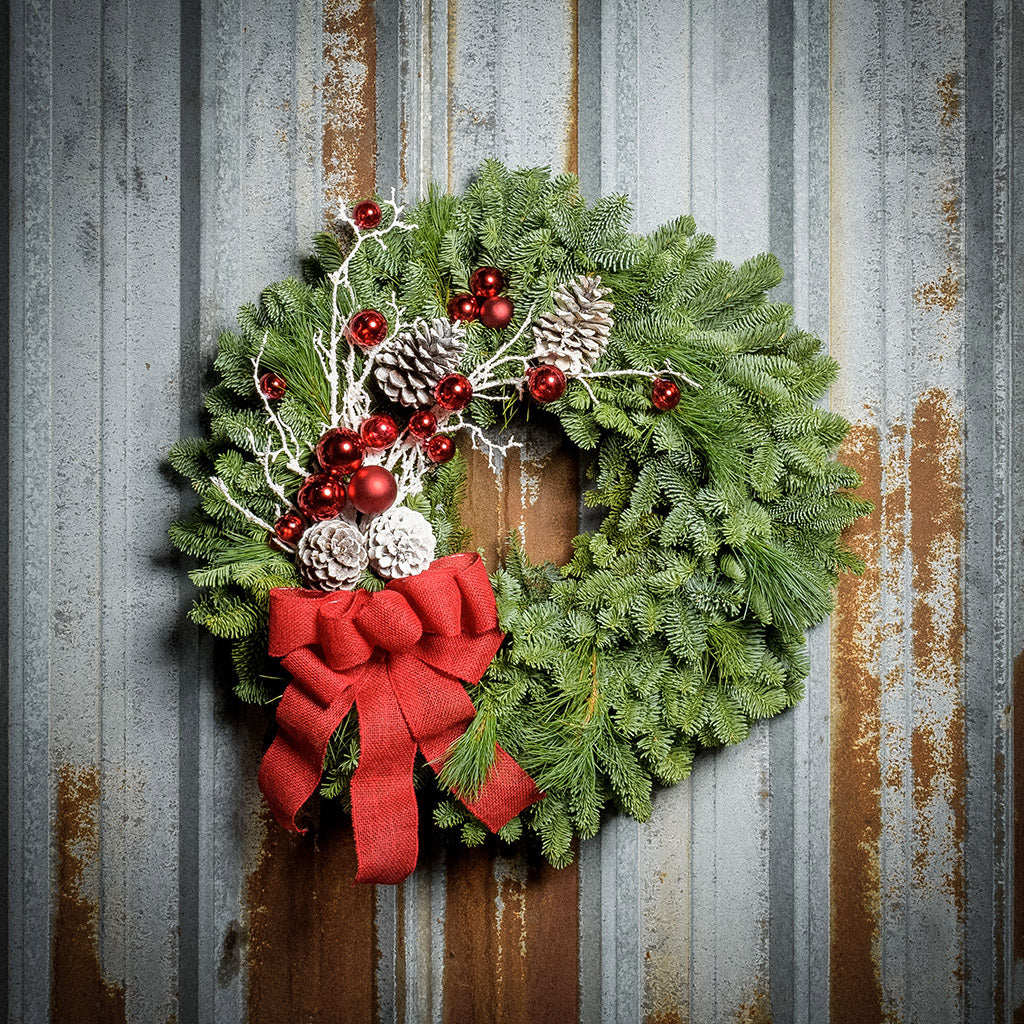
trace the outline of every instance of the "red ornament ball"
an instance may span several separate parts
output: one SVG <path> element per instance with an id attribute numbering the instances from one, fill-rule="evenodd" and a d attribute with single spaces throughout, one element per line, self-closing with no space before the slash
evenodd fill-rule
<path id="1" fill-rule="evenodd" d="M 433 436 L 437 429 L 437 420 L 435 415 L 427 410 L 419 410 L 410 417 L 408 425 L 408 430 L 411 435 L 419 440 L 425 440 Z"/>
<path id="2" fill-rule="evenodd" d="M 479 319 L 484 326 L 493 329 L 504 329 L 511 321 L 514 310 L 512 301 L 504 296 L 499 295 L 487 299 L 483 302 L 479 315 Z"/>
<path id="3" fill-rule="evenodd" d="M 472 295 L 465 293 L 454 295 L 449 301 L 447 307 L 449 319 L 459 322 L 468 322 L 473 320 L 477 317 L 479 310 L 477 299 Z"/>
<path id="4" fill-rule="evenodd" d="M 470 288 L 473 295 L 482 300 L 496 296 L 505 288 L 506 284 L 503 273 L 499 268 L 491 266 L 483 266 L 474 271 L 470 278 Z"/>
<path id="5" fill-rule="evenodd" d="M 360 512 L 371 514 L 379 513 L 391 507 L 397 496 L 397 483 L 392 473 L 381 465 L 362 466 L 352 476 L 348 485 L 348 497 L 353 506 Z"/>
<path id="6" fill-rule="evenodd" d="M 435 463 L 444 463 L 452 459 L 456 450 L 455 441 L 448 435 L 436 434 L 425 444 L 425 451 L 429 459 Z"/>
<path id="7" fill-rule="evenodd" d="M 532 398 L 539 403 L 544 404 L 557 400 L 565 393 L 566 381 L 563 371 L 556 366 L 548 364 L 544 364 L 533 368 L 528 372 L 526 377 L 527 387 Z"/>
<path id="8" fill-rule="evenodd" d="M 652 401 L 656 408 L 662 411 L 668 411 L 674 409 L 680 401 L 680 389 L 672 380 L 665 378 L 655 378 L 652 387 Z"/>
<path id="9" fill-rule="evenodd" d="M 390 415 L 378 414 L 365 419 L 360 426 L 360 435 L 366 448 L 374 450 L 384 450 L 394 444 L 398 436 L 398 430 L 396 422 Z"/>
<path id="10" fill-rule="evenodd" d="M 376 310 L 370 309 L 365 309 L 354 314 L 347 325 L 347 333 L 350 340 L 361 347 L 368 348 L 375 346 L 385 339 L 388 333 L 388 323 L 383 314 Z"/>
<path id="11" fill-rule="evenodd" d="M 439 405 L 446 410 L 454 412 L 464 409 L 472 398 L 473 389 L 471 383 L 464 375 L 456 373 L 450 373 L 441 378 L 435 388 L 435 397 Z"/>
<path id="12" fill-rule="evenodd" d="M 324 520 L 334 518 L 344 506 L 346 499 L 344 481 L 330 472 L 310 475 L 299 490 L 297 501 L 300 510 L 305 517 L 312 520 Z"/>
<path id="13" fill-rule="evenodd" d="M 306 530 L 306 522 L 301 516 L 295 513 L 286 513 L 275 522 L 274 534 L 279 540 L 289 544 L 295 544 Z"/>
<path id="14" fill-rule="evenodd" d="M 287 389 L 286 381 L 274 372 L 267 372 L 260 377 L 259 384 L 260 391 L 267 399 L 274 400 L 278 400 L 283 397 Z"/>
<path id="15" fill-rule="evenodd" d="M 382 217 L 381 207 L 371 199 L 359 203 L 352 209 L 352 220 L 359 229 L 368 230 L 375 228 L 380 224 Z"/>
<path id="16" fill-rule="evenodd" d="M 352 473 L 361 465 L 365 446 L 359 434 L 352 430 L 337 428 L 333 428 L 323 435 L 317 445 L 316 452 L 318 461 L 325 471 L 340 475 L 346 475 Z"/>

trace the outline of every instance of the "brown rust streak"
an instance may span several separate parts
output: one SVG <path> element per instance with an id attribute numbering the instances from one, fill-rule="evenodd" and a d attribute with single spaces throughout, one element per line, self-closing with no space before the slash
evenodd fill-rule
<path id="1" fill-rule="evenodd" d="M 959 85 L 959 74 L 952 70 L 937 81 L 937 92 L 941 106 L 939 120 L 941 127 L 947 129 L 952 127 L 960 117 L 961 107 L 961 91 Z"/>
<path id="2" fill-rule="evenodd" d="M 874 515 L 860 520 L 847 532 L 845 540 L 867 564 L 862 578 L 841 577 L 832 624 L 833 654 L 832 665 L 831 770 L 831 892 L 830 995 L 832 1024 L 879 1024 L 883 1020 L 881 987 L 876 958 L 880 912 L 879 843 L 882 829 L 880 799 L 882 781 L 879 759 L 881 716 L 878 666 L 882 637 L 876 615 L 881 595 L 882 466 L 878 429 L 868 424 L 855 424 L 844 446 L 841 459 L 859 472 L 864 482 L 859 494 L 875 502 Z"/>
<path id="3" fill-rule="evenodd" d="M 304 838 L 283 830 L 265 812 L 263 822 L 265 831 L 258 864 L 246 879 L 246 911 L 249 941 L 248 1019 L 254 1024 L 292 1024 L 296 1021 L 341 1019 L 368 1023 L 376 1019 L 376 964 L 379 957 L 374 926 L 374 886 L 352 885 L 357 866 L 350 820 L 331 800 L 322 802 L 319 826 Z"/>
<path id="4" fill-rule="evenodd" d="M 578 0 L 569 0 L 568 4 L 570 23 L 570 50 L 571 56 L 570 83 L 566 124 L 566 161 L 565 170 L 570 173 L 578 174 L 579 141 L 578 122 L 579 98 L 579 45 Z"/>
<path id="5" fill-rule="evenodd" d="M 965 522 L 961 459 L 962 430 L 960 421 L 950 412 L 950 399 L 938 389 L 930 389 L 919 398 L 914 415 L 909 478 L 912 498 L 910 539 L 913 562 L 914 598 L 912 616 L 916 687 L 929 705 L 916 716 L 919 723 L 912 738 L 913 793 L 916 813 L 917 853 L 941 854 L 948 871 L 943 883 L 955 900 L 959 919 L 963 919 L 965 894 L 963 851 L 965 820 L 966 753 L 963 704 L 961 695 L 965 637 L 962 590 L 962 556 Z M 932 821 L 932 803 L 936 800 L 948 807 L 953 822 L 949 835 L 936 835 L 936 822 Z M 922 874 L 916 881 L 922 886 L 928 883 Z"/>
<path id="6" fill-rule="evenodd" d="M 124 987 L 103 977 L 98 948 L 99 907 L 90 895 L 87 875 L 94 871 L 99 859 L 100 838 L 99 833 L 100 775 L 97 766 L 62 765 L 57 774 L 55 837 L 56 844 L 57 906 L 53 924 L 52 959 L 51 1019 L 55 1021 L 74 1021 L 78 1024 L 113 1024 L 126 1021 Z"/>
<path id="7" fill-rule="evenodd" d="M 443 1019 L 446 1024 L 485 1020 L 497 1024 L 569 1024 L 577 1019 L 578 929 L 577 919 L 578 877 L 575 865 L 559 870 L 535 861 L 488 856 L 487 851 L 458 849 L 449 854 L 446 902 Z"/>
<path id="8" fill-rule="evenodd" d="M 337 210 L 342 204 L 375 193 L 376 165 L 376 117 L 375 104 L 376 40 L 374 5 L 372 0 L 325 0 L 323 11 L 324 46 L 324 73 L 323 92 L 324 114 L 322 159 L 325 183 L 325 202 L 328 210 Z"/>
<path id="9" fill-rule="evenodd" d="M 443 1019 L 448 1024 L 477 1021 L 513 1024 L 526 1020 L 540 1024 L 569 1024 L 577 1019 L 578 929 L 578 873 L 575 865 L 559 871 L 536 859 L 503 857 L 489 847 L 471 850 L 451 849 L 447 863 Z M 516 451 L 506 458 L 497 480 L 483 455 L 463 447 L 469 466 L 468 497 L 462 508 L 465 522 L 492 571 L 503 550 L 509 530 L 522 527 L 531 559 L 567 560 L 577 527 L 578 491 L 576 459 L 562 447 L 538 464 L 522 466 Z"/>

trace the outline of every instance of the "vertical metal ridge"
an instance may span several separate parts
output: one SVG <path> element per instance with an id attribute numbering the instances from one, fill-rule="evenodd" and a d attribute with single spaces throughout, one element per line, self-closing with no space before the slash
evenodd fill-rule
<path id="1" fill-rule="evenodd" d="M 179 683 L 178 766 L 178 869 L 177 1024 L 200 1024 L 200 1006 L 210 1005 L 212 977 L 200 971 L 200 878 L 199 733 L 200 707 L 199 692 L 200 668 L 198 628 L 186 618 L 192 598 L 188 582 L 180 579 L 177 604 L 177 638 Z M 199 407 L 186 397 L 201 391 L 200 353 L 201 169 L 201 67 L 203 59 L 200 0 L 181 0 L 179 27 L 179 140 L 180 162 L 179 199 L 179 318 L 178 375 L 179 398 L 178 433 L 180 437 L 200 436 Z M 184 487 L 180 488 L 177 513 L 184 517 L 195 505 L 195 497 Z M 180 570 L 184 568 L 184 558 L 172 560 Z"/>
<path id="2" fill-rule="evenodd" d="M 11 82 L 11 228 L 10 507 L 9 751 L 10 765 L 11 844 L 8 863 L 9 907 L 9 1011 L 15 1019 L 40 1020 L 48 1013 L 50 965 L 50 825 L 48 700 L 49 644 L 50 467 L 48 458 L 50 430 L 48 374 L 52 276 L 50 229 L 52 212 L 51 135 L 52 29 L 49 5 L 23 0 L 11 4 L 12 77 Z"/>
<path id="3" fill-rule="evenodd" d="M 966 248 L 966 388 L 967 525 L 965 558 L 973 570 L 967 575 L 968 823 L 965 848 L 967 902 L 965 928 L 965 1020 L 1014 1020 L 1022 991 L 1013 981 L 1018 957 L 1010 901 L 1022 898 L 1014 889 L 1012 844 L 1014 803 L 1013 784 L 1018 732 L 1006 719 L 1022 695 L 1014 689 L 1014 662 L 1024 649 L 1024 628 L 1019 611 L 1020 594 L 1024 593 L 1024 568 L 1018 546 L 1024 531 L 1021 485 L 1021 446 L 1013 427 L 1024 417 L 1019 360 L 1014 360 L 1014 323 L 1022 307 L 1020 286 L 1015 284 L 1011 256 L 1014 231 L 1020 221 L 1020 207 L 1014 208 L 1013 138 L 1023 122 L 1013 105 L 1014 57 L 1014 33 L 1021 34 L 1012 5 L 998 0 L 969 5 L 966 22 L 965 119 L 971 137 L 966 151 L 965 224 Z"/>

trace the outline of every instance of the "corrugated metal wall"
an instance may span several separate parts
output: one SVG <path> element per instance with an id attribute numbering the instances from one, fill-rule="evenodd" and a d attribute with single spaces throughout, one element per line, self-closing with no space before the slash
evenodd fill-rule
<path id="1" fill-rule="evenodd" d="M 1013 914 L 1013 737 L 1024 735 L 1012 679 L 1024 687 L 1022 439 L 1024 278 L 1013 238 L 1024 226 L 1022 111 L 1012 101 L 1024 93 L 1024 10 L 1010 0 L 916 3 L 635 0 L 259 3 L 254 0 L 12 0 L 9 30 L 10 230 L 9 732 L 7 739 L 7 998 L 11 1021 L 331 1021 L 876 1022 L 1024 1020 L 1024 913 Z M 254 780 L 271 721 L 232 700 L 213 648 L 182 621 L 191 592 L 166 544 L 166 524 L 192 501 L 160 462 L 172 440 L 198 430 L 199 396 L 216 335 L 265 282 L 297 270 L 296 256 L 335 203 L 379 189 L 415 197 L 432 178 L 458 189 L 484 156 L 578 171 L 588 192 L 629 191 L 641 230 L 688 211 L 732 259 L 771 247 L 791 272 L 778 291 L 830 345 L 845 370 L 830 402 L 856 424 L 845 450 L 879 509 L 850 536 L 870 569 L 842 586 L 831 626 L 814 631 L 808 699 L 734 748 L 700 759 L 690 781 L 660 795 L 648 825 L 613 818 L 562 873 L 526 860 L 426 846 L 418 872 L 399 888 L 350 888 L 355 858 L 346 824 L 325 808 L 316 838 L 299 841 L 268 823 Z M 573 461 L 540 450 L 495 481 L 476 465 L 472 519 L 485 546 L 520 519 L 534 551 L 557 555 L 572 532 Z"/>

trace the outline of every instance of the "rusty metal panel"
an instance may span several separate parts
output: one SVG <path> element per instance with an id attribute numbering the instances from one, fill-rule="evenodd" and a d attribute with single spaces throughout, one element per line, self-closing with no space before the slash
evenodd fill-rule
<path id="1" fill-rule="evenodd" d="M 1011 259 L 1024 201 L 1012 185 L 1024 134 L 1012 96 L 1024 88 L 1024 25 L 1011 0 L 935 4 L 744 0 L 729 5 L 627 0 L 528 1 L 326 0 L 321 4 L 123 0 L 54 5 L 16 0 L 11 17 L 11 377 L 8 977 L 10 1019 L 152 1020 L 613 1021 L 1008 1021 L 1020 1017 L 1024 912 L 1011 913 L 1014 882 L 1013 736 L 1024 736 L 1010 678 L 1024 679 L 1024 574 L 1019 425 L 1024 415 L 1024 378 L 1013 331 L 1024 312 L 1024 284 Z M 614 817 L 579 850 L 579 867 L 556 873 L 523 856 L 459 852 L 427 840 L 418 870 L 403 886 L 352 890 L 352 832 L 338 812 L 324 808 L 316 837 L 299 840 L 269 826 L 254 781 L 268 716 L 234 702 L 212 649 L 181 623 L 189 587 L 168 563 L 163 530 L 183 496 L 158 469 L 158 453 L 198 424 L 197 398 L 217 334 L 267 281 L 298 271 L 296 253 L 343 199 L 381 191 L 415 199 L 432 179 L 457 189 L 485 156 L 578 171 L 587 192 L 629 191 L 641 230 L 690 211 L 732 260 L 771 247 L 791 272 L 778 292 L 843 362 L 831 403 L 856 423 L 844 456 L 861 470 L 879 510 L 849 537 L 869 562 L 864 579 L 844 581 L 831 627 L 812 632 L 808 700 L 732 749 L 699 758 L 691 780 L 659 795 L 649 824 Z M 480 545 L 495 555 L 509 526 L 522 529 L 532 552 L 557 558 L 572 529 L 577 467 L 539 436 L 524 461 L 509 459 L 496 477 L 477 459 L 468 514 Z"/>

